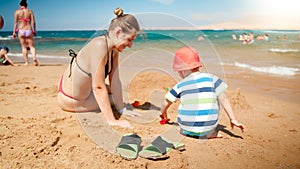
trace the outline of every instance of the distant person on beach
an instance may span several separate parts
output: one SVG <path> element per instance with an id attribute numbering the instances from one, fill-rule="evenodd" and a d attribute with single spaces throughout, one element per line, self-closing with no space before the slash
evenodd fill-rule
<path id="1" fill-rule="evenodd" d="M 259 34 L 258 36 L 257 34 L 256 40 L 261 41 L 259 40 L 264 40 L 264 36 L 263 36 Z"/>
<path id="2" fill-rule="evenodd" d="M 250 32 L 249 35 L 250 42 L 254 42 L 254 37 L 253 32 Z"/>
<path id="3" fill-rule="evenodd" d="M 244 41 L 244 39 L 243 35 L 239 35 L 239 41 Z"/>
<path id="4" fill-rule="evenodd" d="M 16 10 L 14 16 L 14 20 L 13 37 L 16 38 L 16 34 L 18 31 L 18 38 L 19 38 L 22 49 L 22 53 L 25 61 L 25 65 L 28 65 L 28 55 L 27 48 L 28 46 L 33 57 L 33 61 L 35 66 L 38 66 L 39 64 L 36 57 L 36 51 L 34 45 L 34 37 L 36 34 L 36 24 L 33 11 L 28 9 L 27 10 L 28 3 L 27 5 L 27 0 L 21 0 L 20 5 L 20 9 Z"/>
<path id="5" fill-rule="evenodd" d="M 124 104 L 122 94 L 122 87 L 119 75 L 118 65 L 119 61 L 119 53 L 123 51 L 126 47 L 131 48 L 134 41 L 140 30 L 139 24 L 134 16 L 130 14 L 123 14 L 123 9 L 117 8 L 114 12 L 117 17 L 112 20 L 107 33 L 101 36 L 96 37 L 93 39 L 76 54 L 70 49 L 70 54 L 73 58 L 71 61 L 70 65 L 65 71 L 60 80 L 58 96 L 58 104 L 63 110 L 73 112 L 84 112 L 98 110 L 100 109 L 109 125 L 115 125 L 125 127 L 131 127 L 131 124 L 125 120 L 117 120 L 114 116 L 112 108 L 113 103 L 120 114 L 132 116 L 139 115 L 138 113 L 128 110 Z M 109 84 L 105 84 L 105 79 L 109 78 Z"/>
<path id="6" fill-rule="evenodd" d="M 5 46 L 0 46 L 0 64 L 3 65 L 9 65 L 14 66 L 14 64 L 11 60 L 7 55 L 8 51 L 9 53 L 9 48 Z"/>
<path id="7" fill-rule="evenodd" d="M 199 41 L 203 41 L 205 38 L 203 36 L 199 36 L 197 40 Z"/>
<path id="8" fill-rule="evenodd" d="M 283 40 L 287 40 L 287 35 L 286 34 L 283 36 Z"/>
<path id="9" fill-rule="evenodd" d="M 267 34 L 264 35 L 264 40 L 268 42 L 270 39 L 269 40 L 269 35 Z"/>
<path id="10" fill-rule="evenodd" d="M 250 36 L 246 33 L 244 33 L 243 36 L 243 44 L 246 44 L 250 42 Z"/>
<path id="11" fill-rule="evenodd" d="M 235 34 L 232 34 L 232 39 L 235 40 L 237 39 Z"/>
<path id="12" fill-rule="evenodd" d="M 235 126 L 239 128 L 243 131 L 244 130 L 244 126 L 236 120 L 230 103 L 225 93 L 227 86 L 228 85 L 215 75 L 208 73 L 203 73 L 198 70 L 202 67 L 198 53 L 196 50 L 190 47 L 183 47 L 176 51 L 174 59 L 173 68 L 183 80 L 176 84 L 165 96 L 165 100 L 162 105 L 161 110 L 161 120 L 168 119 L 167 110 L 172 103 L 179 99 L 181 104 L 178 108 L 178 114 L 177 121 L 181 129 L 181 133 L 184 135 L 194 137 L 200 137 L 205 136 L 208 138 L 219 138 L 223 136 L 215 131 L 218 124 L 219 108 L 219 103 L 223 106 L 230 120 L 231 128 Z"/>

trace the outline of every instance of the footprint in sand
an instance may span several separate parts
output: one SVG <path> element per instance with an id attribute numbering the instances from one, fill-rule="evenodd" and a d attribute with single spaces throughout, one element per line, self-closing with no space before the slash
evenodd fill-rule
<path id="1" fill-rule="evenodd" d="M 268 117 L 271 118 L 278 118 L 282 117 L 282 116 L 274 114 L 275 113 L 268 113 Z"/>

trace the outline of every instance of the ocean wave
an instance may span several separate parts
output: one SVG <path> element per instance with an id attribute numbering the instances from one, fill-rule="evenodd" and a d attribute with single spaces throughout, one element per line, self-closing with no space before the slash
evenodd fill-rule
<path id="1" fill-rule="evenodd" d="M 0 40 L 12 40 L 14 38 L 11 36 L 4 37 L 0 36 Z"/>
<path id="2" fill-rule="evenodd" d="M 268 50 L 271 52 L 280 53 L 292 53 L 296 52 L 296 53 L 300 51 L 296 49 L 284 49 L 276 48 L 272 48 Z"/>
<path id="3" fill-rule="evenodd" d="M 69 57 L 57 55 L 49 55 L 37 54 L 36 57 L 39 58 L 54 59 L 65 59 L 69 58 Z M 8 53 L 8 56 L 11 57 L 23 57 L 23 54 L 21 53 Z M 31 57 L 33 56 L 29 53 L 28 56 Z"/>
<path id="4" fill-rule="evenodd" d="M 237 62 L 236 61 L 234 65 L 238 67 L 245 68 L 249 69 L 253 71 L 267 73 L 278 75 L 287 75 L 291 76 L 296 74 L 299 70 L 298 68 L 294 68 L 281 66 L 264 66 L 262 67 L 254 66 L 242 63 Z"/>
<path id="5" fill-rule="evenodd" d="M 271 33 L 286 34 L 295 34 L 299 33 L 299 31 L 291 30 L 265 30 L 261 32 L 267 33 Z"/>

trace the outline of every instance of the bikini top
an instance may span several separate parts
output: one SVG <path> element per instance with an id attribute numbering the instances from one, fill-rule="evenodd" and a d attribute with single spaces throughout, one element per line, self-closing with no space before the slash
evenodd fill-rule
<path id="1" fill-rule="evenodd" d="M 71 49 L 69 49 L 69 56 L 73 57 L 72 58 L 70 62 L 70 72 L 68 77 L 72 76 L 71 75 L 72 64 L 75 58 L 75 62 L 78 68 L 88 76 L 91 77 L 91 73 L 89 73 L 81 68 L 78 63 L 77 60 L 77 54 Z M 105 36 L 107 47 L 107 61 L 105 67 L 105 78 L 111 73 L 113 66 L 113 50 L 111 53 L 110 58 L 111 62 L 110 63 L 110 71 L 109 68 L 109 60 L 108 45 L 106 35 Z"/>
<path id="2" fill-rule="evenodd" d="M 26 25 L 32 20 L 29 18 L 20 18 L 18 19 L 24 22 L 24 25 Z M 26 10 L 28 8 L 19 8 L 22 10 Z"/>
<path id="3" fill-rule="evenodd" d="M 28 18 L 22 18 L 18 20 L 22 20 L 24 23 L 24 25 L 26 25 L 32 20 Z"/>

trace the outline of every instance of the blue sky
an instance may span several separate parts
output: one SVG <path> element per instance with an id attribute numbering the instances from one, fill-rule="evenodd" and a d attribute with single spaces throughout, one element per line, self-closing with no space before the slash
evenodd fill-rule
<path id="1" fill-rule="evenodd" d="M 265 25 L 276 24 L 281 20 L 282 25 L 289 25 L 298 27 L 300 20 L 300 13 L 297 8 L 298 4 L 297 0 L 208 0 L 119 0 L 89 0 L 85 1 L 81 0 L 28 0 L 28 8 L 33 10 L 36 18 L 38 30 L 64 30 L 99 29 L 106 26 L 114 16 L 113 11 L 116 7 L 120 7 L 124 9 L 124 13 L 130 13 L 136 15 L 140 22 L 142 28 L 151 27 L 171 27 L 176 26 L 180 27 L 193 26 L 201 26 L 219 24 L 259 24 L 265 23 Z M 5 20 L 5 24 L 2 30 L 7 31 L 13 30 L 13 19 L 14 11 L 18 9 L 20 0 L 0 0 L 0 14 Z"/>

